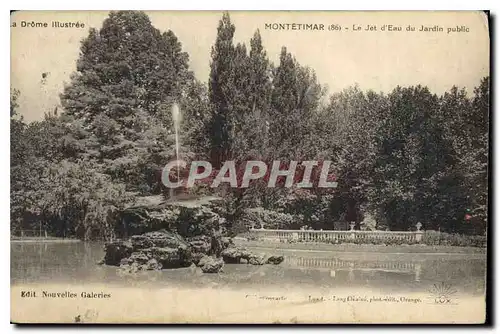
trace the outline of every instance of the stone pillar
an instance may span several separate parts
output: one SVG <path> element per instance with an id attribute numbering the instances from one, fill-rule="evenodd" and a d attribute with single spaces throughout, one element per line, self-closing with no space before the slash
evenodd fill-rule
<path id="1" fill-rule="evenodd" d="M 416 225 L 417 231 L 415 233 L 415 238 L 418 243 L 420 243 L 422 239 L 422 236 L 424 232 L 422 231 L 421 230 L 422 225 L 419 221 Z"/>
<path id="2" fill-rule="evenodd" d="M 355 231 L 354 233 L 355 222 L 351 222 L 350 225 L 350 232 L 351 230 L 350 237 L 351 239 L 355 239 Z"/>

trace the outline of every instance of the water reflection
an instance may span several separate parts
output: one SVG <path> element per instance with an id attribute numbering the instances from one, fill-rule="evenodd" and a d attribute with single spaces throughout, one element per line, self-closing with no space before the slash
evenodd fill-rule
<path id="1" fill-rule="evenodd" d="M 203 274 L 196 268 L 144 272 L 133 274 L 124 273 L 113 267 L 96 265 L 104 254 L 102 244 L 81 242 L 69 244 L 55 243 L 11 243 L 11 283 L 33 283 L 40 282 L 124 284 L 134 286 L 157 284 L 164 286 L 222 286 L 232 288 L 274 286 L 287 287 L 291 289 L 304 286 L 326 288 L 347 287 L 351 288 L 360 287 L 374 289 L 381 291 L 424 291 L 437 282 L 446 282 L 460 288 L 462 292 L 484 295 L 486 261 L 485 254 L 412 254 L 324 252 L 320 253 L 293 251 L 283 251 L 286 260 L 279 266 L 226 265 L 222 274 Z"/>

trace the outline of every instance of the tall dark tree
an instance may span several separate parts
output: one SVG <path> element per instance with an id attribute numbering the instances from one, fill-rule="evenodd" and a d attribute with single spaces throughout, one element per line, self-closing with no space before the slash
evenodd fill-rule
<path id="1" fill-rule="evenodd" d="M 248 83 L 250 87 L 250 98 L 252 110 L 257 111 L 261 114 L 263 114 L 267 111 L 269 107 L 271 87 L 270 76 L 270 64 L 265 50 L 262 43 L 262 39 L 259 30 L 257 30 L 252 38 L 250 42 L 250 50 L 248 64 Z"/>
<path id="2" fill-rule="evenodd" d="M 420 221 L 428 229 L 448 229 L 460 219 L 458 209 L 465 204 L 465 196 L 460 190 L 460 179 L 452 175 L 452 167 L 454 163 L 453 148 L 443 131 L 443 125 L 436 116 L 439 111 L 440 106 L 438 97 L 430 93 L 427 87 L 416 86 L 407 88 L 398 87 L 389 96 L 389 114 L 378 130 L 379 153 L 374 174 L 374 196 L 370 199 L 387 214 L 389 228 L 397 230 L 412 228 Z"/>
<path id="3" fill-rule="evenodd" d="M 338 186 L 335 190 L 335 198 L 332 204 L 333 209 L 332 214 L 337 220 L 343 220 L 359 222 L 365 214 L 376 215 L 376 208 L 369 206 L 369 195 L 373 185 L 373 178 L 378 149 L 377 134 L 383 122 L 388 116 L 388 105 L 386 96 L 371 91 L 363 92 L 357 85 L 332 95 L 329 104 L 317 116 L 313 126 L 318 130 L 313 137 L 316 142 L 317 155 L 323 155 L 333 162 L 332 171 L 337 176 Z"/>
<path id="4" fill-rule="evenodd" d="M 233 38 L 235 31 L 235 27 L 230 18 L 229 13 L 225 12 L 218 25 L 216 41 L 211 51 L 211 60 L 208 92 L 211 105 L 211 117 L 207 135 L 210 139 L 211 160 L 217 166 L 229 156 L 231 149 L 232 140 L 231 136 L 233 129 L 233 111 L 231 102 L 234 96 L 234 64 L 235 48 L 233 44 Z"/>
<path id="5" fill-rule="evenodd" d="M 232 71 L 233 75 L 232 79 L 233 83 L 233 89 L 230 102 L 232 113 L 232 132 L 231 137 L 233 141 L 242 133 L 245 116 L 249 114 L 252 110 L 252 104 L 250 96 L 251 92 L 251 86 L 249 80 L 249 73 L 250 69 L 249 64 L 249 60 L 245 44 L 238 43 L 235 48 L 234 57 L 232 64 Z"/>
<path id="6" fill-rule="evenodd" d="M 298 93 L 295 89 L 297 85 L 296 64 L 295 60 L 291 54 L 287 52 L 286 46 L 281 48 L 280 59 L 279 65 L 276 69 L 273 78 L 273 92 L 271 100 L 273 112 L 276 116 L 286 118 L 289 113 L 295 108 L 299 99 Z"/>
<path id="7" fill-rule="evenodd" d="M 66 115 L 74 118 L 82 127 L 86 133 L 81 140 L 86 149 L 82 157 L 95 160 L 101 165 L 104 171 L 115 179 L 127 183 L 131 188 L 145 193 L 157 191 L 157 181 L 154 177 L 157 169 L 162 167 L 172 156 L 174 151 L 170 107 L 174 101 L 179 103 L 188 86 L 193 80 L 193 75 L 188 68 L 188 54 L 182 51 L 181 44 L 171 30 L 163 34 L 153 26 L 148 16 L 144 12 L 130 11 L 118 11 L 110 14 L 99 31 L 92 29 L 87 38 L 82 41 L 80 56 L 77 63 L 77 71 L 61 96 L 62 104 Z"/>
<path id="8" fill-rule="evenodd" d="M 480 229 L 478 230 L 485 230 L 487 221 L 488 211 L 488 172 L 492 173 L 488 170 L 489 154 L 489 127 L 490 105 L 490 81 L 489 77 L 485 77 L 481 81 L 479 86 L 475 88 L 472 103 L 472 108 L 473 114 L 469 120 L 472 124 L 467 123 L 467 125 L 472 126 L 471 135 L 474 140 L 472 144 L 475 155 L 474 164 L 467 164 L 471 182 L 467 185 L 470 190 L 471 206 L 471 210 Z"/>
<path id="9" fill-rule="evenodd" d="M 243 129 L 241 138 L 244 143 L 240 144 L 240 156 L 264 157 L 268 156 L 268 150 L 269 134 L 268 129 L 271 93 L 272 92 L 270 63 L 268 59 L 262 43 L 262 38 L 258 29 L 250 41 L 250 51 L 246 68 L 246 86 L 244 90 L 246 97 L 246 108 L 242 127 Z"/>
<path id="10" fill-rule="evenodd" d="M 162 33 L 153 26 L 149 18 L 145 13 L 134 11 L 118 11 L 110 14 L 99 31 L 91 29 L 88 37 L 82 41 L 80 56 L 77 62 L 77 71 L 73 76 L 70 85 L 66 87 L 61 99 L 66 113 L 91 121 L 98 115 L 105 115 L 117 120 L 127 126 L 133 122 L 133 115 L 139 108 L 151 114 L 159 112 L 163 104 L 178 96 L 180 90 L 192 75 L 188 70 L 188 55 L 181 50 L 181 46 L 173 32 Z"/>
<path id="11" fill-rule="evenodd" d="M 269 126 L 270 142 L 281 145 L 281 148 L 277 148 L 277 156 L 284 158 L 293 158 L 296 160 L 300 160 L 312 154 L 310 147 L 305 140 L 309 136 L 310 122 L 313 117 L 323 93 L 322 87 L 318 84 L 315 74 L 311 69 L 301 66 L 290 53 L 288 53 L 286 47 L 282 47 L 279 66 L 275 68 L 272 83 L 272 91 L 269 120 L 270 124 Z M 287 154 L 287 148 L 294 147 L 294 152 L 289 151 Z"/>

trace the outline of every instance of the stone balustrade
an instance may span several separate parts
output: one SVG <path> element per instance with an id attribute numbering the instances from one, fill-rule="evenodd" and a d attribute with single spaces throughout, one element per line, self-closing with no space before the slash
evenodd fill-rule
<path id="1" fill-rule="evenodd" d="M 366 231 L 354 230 L 351 224 L 351 230 L 344 231 L 332 230 L 288 230 L 258 229 L 250 229 L 250 233 L 259 240 L 277 242 L 319 242 L 334 243 L 363 242 L 363 240 L 369 241 L 378 240 L 382 243 L 386 241 L 394 241 L 398 240 L 402 243 L 417 243 L 421 242 L 424 231 L 420 230 L 421 225 L 417 224 L 417 230 L 408 232 L 404 231 Z"/>

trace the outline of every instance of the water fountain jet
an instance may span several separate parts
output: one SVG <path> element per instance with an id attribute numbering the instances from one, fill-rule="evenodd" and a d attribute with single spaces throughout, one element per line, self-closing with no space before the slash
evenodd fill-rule
<path id="1" fill-rule="evenodd" d="M 175 147 L 177 166 L 177 179 L 178 181 L 180 177 L 179 172 L 180 166 L 179 162 L 180 150 L 179 129 L 181 120 L 181 116 L 180 109 L 177 103 L 173 103 L 171 110 L 174 129 L 175 137 Z M 173 199 L 174 195 L 174 190 L 172 187 L 170 190 L 170 198 Z"/>
<path id="2" fill-rule="evenodd" d="M 174 188 L 169 188 L 169 198 L 168 202 L 172 205 L 180 205 L 184 206 L 197 207 L 218 199 L 218 197 L 210 196 L 202 196 L 194 195 L 187 193 L 179 193 L 176 196 Z M 182 115 L 178 103 L 174 102 L 171 108 L 171 112 L 174 130 L 175 138 L 175 151 L 176 159 L 175 166 L 177 170 L 177 181 L 180 181 L 180 169 L 184 166 L 181 166 L 180 147 L 180 124 L 182 120 Z M 170 169 L 164 169 L 163 172 L 167 178 L 169 177 Z"/>

